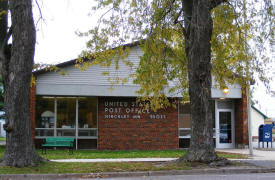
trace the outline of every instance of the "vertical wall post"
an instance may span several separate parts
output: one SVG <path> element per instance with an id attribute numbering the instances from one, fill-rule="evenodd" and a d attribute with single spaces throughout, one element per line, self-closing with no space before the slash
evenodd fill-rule
<path id="1" fill-rule="evenodd" d="M 35 82 L 33 83 L 31 83 L 30 90 L 30 98 L 29 102 L 30 114 L 30 118 L 31 132 L 33 141 L 35 141 L 35 131 L 36 125 L 35 121 L 36 122 L 35 118 L 36 108 L 36 86 Z"/>
<path id="2" fill-rule="evenodd" d="M 58 136 L 57 135 L 57 129 L 56 131 L 57 125 L 57 98 L 55 98 L 54 101 L 54 137 Z"/>
<path id="3" fill-rule="evenodd" d="M 76 117 L 75 124 L 76 122 L 75 127 L 75 132 L 76 146 L 76 151 L 78 148 L 78 108 L 79 110 L 78 105 L 79 105 L 78 102 L 78 98 L 76 98 Z"/>

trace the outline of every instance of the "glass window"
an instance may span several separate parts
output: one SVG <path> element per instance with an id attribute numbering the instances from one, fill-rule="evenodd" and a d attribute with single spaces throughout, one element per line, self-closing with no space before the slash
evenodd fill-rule
<path id="1" fill-rule="evenodd" d="M 231 121 L 231 112 L 219 112 L 219 120 L 220 136 L 219 134 L 220 140 L 219 138 L 220 143 L 231 143 L 232 141 L 232 137 L 231 128 L 232 130 Z"/>
<path id="2" fill-rule="evenodd" d="M 216 135 L 215 124 L 216 120 L 215 122 L 215 115 L 216 117 L 215 113 L 216 115 L 215 110 L 215 101 L 213 101 L 215 100 L 211 101 L 212 113 L 212 121 L 213 125 L 212 123 L 213 129 L 213 137 L 217 136 Z"/>
<path id="3" fill-rule="evenodd" d="M 78 126 L 79 130 L 78 131 L 78 136 L 96 136 L 96 130 L 89 129 L 92 128 L 97 128 L 97 98 L 95 97 L 90 97 L 88 98 L 79 98 L 78 103 L 79 103 L 78 118 Z"/>
<path id="4" fill-rule="evenodd" d="M 79 101 L 79 110 L 78 114 L 79 128 L 96 128 L 97 126 L 97 98 L 92 98 L 93 97 L 89 98 L 80 98 Z"/>
<path id="5" fill-rule="evenodd" d="M 57 98 L 57 123 L 56 127 L 58 128 L 57 131 L 57 136 L 75 136 L 75 129 L 76 111 L 76 99 L 74 98 Z"/>
<path id="6" fill-rule="evenodd" d="M 180 130 L 179 132 L 179 136 L 183 136 L 190 137 L 191 119 L 191 114 L 190 103 L 181 104 L 180 102 L 179 107 L 179 126 Z M 211 105 L 212 111 L 213 131 L 213 136 L 215 136 L 215 103 L 213 100 L 210 105 Z"/>
<path id="7" fill-rule="evenodd" d="M 191 113 L 190 107 L 190 103 L 185 103 L 187 104 L 180 104 L 179 107 L 179 128 L 191 128 L 191 116 L 190 111 Z"/>
<path id="8" fill-rule="evenodd" d="M 37 96 L 36 101 L 36 136 L 53 136 L 54 134 L 54 129 L 53 131 L 54 125 L 54 98 L 52 97 L 47 97 Z"/>
<path id="9" fill-rule="evenodd" d="M 57 128 L 73 128 L 75 127 L 76 111 L 76 99 L 74 98 L 58 98 L 57 101 Z"/>

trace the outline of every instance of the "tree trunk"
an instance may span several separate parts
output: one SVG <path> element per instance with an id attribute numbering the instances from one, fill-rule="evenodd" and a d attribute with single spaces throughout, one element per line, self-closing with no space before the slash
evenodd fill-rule
<path id="1" fill-rule="evenodd" d="M 30 126 L 30 107 L 29 103 L 30 95 L 30 85 L 33 63 L 36 38 L 36 35 L 32 12 L 32 0 L 9 0 L 9 6 L 11 14 L 12 30 L 12 46 L 7 49 L 11 51 L 10 58 L 6 52 L 2 64 L 2 73 L 4 85 L 4 104 L 6 115 L 6 122 L 5 126 L 6 132 L 6 150 L 1 163 L 4 165 L 20 167 L 39 164 L 41 158 L 37 153 L 34 147 Z"/>
<path id="2" fill-rule="evenodd" d="M 185 9 L 184 13 L 186 32 L 186 36 L 185 45 L 188 62 L 189 91 L 191 107 L 191 115 L 192 119 L 190 148 L 184 158 L 185 160 L 190 161 L 210 162 L 217 160 L 217 156 L 215 152 L 213 138 L 213 128 L 211 102 L 211 47 L 210 43 L 213 26 L 210 11 L 210 4 L 209 0 L 192 0 L 194 1 L 184 0 Z"/>

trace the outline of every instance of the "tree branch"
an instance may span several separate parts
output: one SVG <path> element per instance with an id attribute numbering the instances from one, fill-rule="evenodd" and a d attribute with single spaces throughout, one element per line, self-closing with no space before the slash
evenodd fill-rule
<path id="1" fill-rule="evenodd" d="M 183 11 L 183 7 L 177 15 L 174 21 L 174 25 L 175 24 L 179 23 L 179 20 L 178 20 Z"/>
<path id="2" fill-rule="evenodd" d="M 41 19 L 42 23 L 45 19 L 44 20 L 43 15 L 41 9 L 41 8 L 37 0 L 35 0 L 36 5 L 38 9 L 40 15 L 37 21 L 36 22 L 35 27 L 37 27 L 37 26 Z"/>
<path id="3" fill-rule="evenodd" d="M 182 23 L 181 22 L 177 23 L 181 26 L 181 29 L 184 36 L 186 39 L 186 34 L 187 36 L 186 31 L 186 30 Z"/>
<path id="4" fill-rule="evenodd" d="M 223 3 L 229 1 L 227 0 L 212 0 L 210 3 L 210 10 L 213 9 Z"/>
<path id="5" fill-rule="evenodd" d="M 182 14 L 184 10 L 183 11 L 183 6 L 182 8 L 178 14 L 177 15 L 174 21 L 174 24 L 179 24 L 181 28 L 183 34 L 186 38 L 186 32 L 185 28 L 182 23 L 183 19 L 182 21 L 179 21 L 179 18 L 181 14 Z"/>
<path id="6" fill-rule="evenodd" d="M 7 34 L 6 35 L 5 39 L 4 40 L 4 45 L 3 43 L 4 47 L 7 45 L 10 38 L 12 34 L 12 28 L 13 30 L 12 25 L 9 29 Z M 2 47 L 1 46 L 1 48 L 2 48 Z"/>
<path id="7" fill-rule="evenodd" d="M 4 61 L 6 58 L 5 50 L 8 45 L 8 41 L 10 38 L 12 34 L 12 27 L 10 27 L 8 32 L 7 33 L 5 37 L 1 43 L 0 52 L 0 57 L 1 55 L 0 59 L 1 63 L 0 61 L 1 64 L 3 60 Z"/>

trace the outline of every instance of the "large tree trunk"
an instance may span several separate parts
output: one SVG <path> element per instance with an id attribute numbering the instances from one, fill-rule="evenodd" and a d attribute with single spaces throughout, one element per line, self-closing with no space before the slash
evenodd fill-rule
<path id="1" fill-rule="evenodd" d="M 185 9 L 184 13 L 186 32 L 186 37 L 185 44 L 188 61 L 189 92 L 191 105 L 191 116 L 192 118 L 190 147 L 187 154 L 184 158 L 189 161 L 211 162 L 217 160 L 217 156 L 215 152 L 213 138 L 213 128 L 211 102 L 211 47 L 210 43 L 213 26 L 210 11 L 210 4 L 209 0 L 192 0 L 194 1 L 184 0 Z"/>
<path id="2" fill-rule="evenodd" d="M 29 110 L 30 85 L 33 63 L 36 38 L 36 35 L 32 12 L 32 0 L 9 0 L 9 8 L 11 13 L 12 29 L 12 44 L 11 48 L 6 48 L 5 58 L 2 61 L 2 73 L 4 85 L 4 104 L 6 115 L 6 121 L 5 128 L 7 133 L 6 136 L 7 140 L 5 153 L 2 159 L 2 164 L 4 165 L 20 167 L 39 164 L 41 158 L 37 153 L 34 147 L 30 127 L 30 108 Z M 10 49 L 11 54 L 7 53 Z"/>

